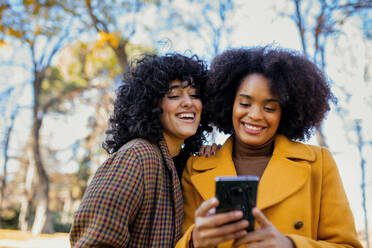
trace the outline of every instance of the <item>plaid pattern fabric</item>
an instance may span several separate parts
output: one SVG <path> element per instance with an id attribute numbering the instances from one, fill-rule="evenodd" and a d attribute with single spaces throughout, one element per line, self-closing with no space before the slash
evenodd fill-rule
<path id="1" fill-rule="evenodd" d="M 174 247 L 176 242 L 180 238 L 183 219 L 183 203 L 180 183 L 172 160 L 164 140 L 161 140 L 157 146 L 151 144 L 147 141 L 142 139 L 134 139 L 126 144 L 114 154 L 98 169 L 86 191 L 79 208 L 75 214 L 70 236 L 71 248 L 97 247 Z"/>

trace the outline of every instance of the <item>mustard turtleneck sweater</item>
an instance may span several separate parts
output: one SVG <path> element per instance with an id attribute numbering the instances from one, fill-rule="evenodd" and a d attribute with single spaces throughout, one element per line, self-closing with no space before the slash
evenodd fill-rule
<path id="1" fill-rule="evenodd" d="M 264 144 L 259 146 L 251 146 L 246 144 L 237 137 L 235 135 L 234 137 L 233 156 L 232 156 L 236 171 L 238 175 L 255 175 L 261 177 L 272 155 L 273 150 L 274 146 L 274 136 L 268 141 Z"/>

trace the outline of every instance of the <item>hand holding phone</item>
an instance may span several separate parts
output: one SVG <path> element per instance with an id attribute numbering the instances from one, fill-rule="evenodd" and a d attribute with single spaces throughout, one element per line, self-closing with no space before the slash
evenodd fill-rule
<path id="1" fill-rule="evenodd" d="M 216 213 L 226 212 L 236 210 L 241 210 L 243 213 L 243 218 L 249 221 L 249 225 L 247 229 L 249 232 L 254 230 L 254 218 L 252 214 L 252 209 L 256 204 L 257 191 L 259 179 L 257 176 L 252 176 L 224 176 L 215 178 L 216 188 L 216 196 L 220 203 L 216 209 Z"/>

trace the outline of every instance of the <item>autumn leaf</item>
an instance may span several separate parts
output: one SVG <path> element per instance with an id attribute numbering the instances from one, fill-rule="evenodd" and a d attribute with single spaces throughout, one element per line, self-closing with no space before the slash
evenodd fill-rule
<path id="1" fill-rule="evenodd" d="M 117 37 L 113 34 L 111 33 L 107 33 L 100 31 L 99 32 L 100 38 L 97 42 L 97 46 L 100 47 L 104 46 L 107 43 L 109 43 L 111 47 L 116 48 L 119 46 L 119 42 Z"/>
<path id="2" fill-rule="evenodd" d="M 6 47 L 8 45 L 5 41 L 1 40 L 0 41 L 0 48 Z"/>
<path id="3" fill-rule="evenodd" d="M 32 0 L 23 0 L 23 4 L 28 5 L 34 4 L 34 1 Z"/>
<path id="4" fill-rule="evenodd" d="M 39 35 L 41 33 L 41 29 L 39 25 L 37 25 L 35 32 L 34 31 L 35 36 Z"/>
<path id="5" fill-rule="evenodd" d="M 26 32 L 22 31 L 16 30 L 11 27 L 8 27 L 7 31 L 9 35 L 17 38 L 21 38 L 24 34 Z"/>

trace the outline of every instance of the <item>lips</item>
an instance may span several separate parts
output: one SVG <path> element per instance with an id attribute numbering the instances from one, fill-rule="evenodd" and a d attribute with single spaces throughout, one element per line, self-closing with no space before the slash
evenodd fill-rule
<path id="1" fill-rule="evenodd" d="M 254 125 L 243 122 L 242 123 L 242 124 L 244 128 L 245 131 L 252 134 L 257 134 L 261 132 L 265 127 L 261 126 Z"/>
<path id="2" fill-rule="evenodd" d="M 183 121 L 192 122 L 196 119 L 195 118 L 196 114 L 192 112 L 181 112 L 183 113 L 178 113 L 176 116 Z"/>

